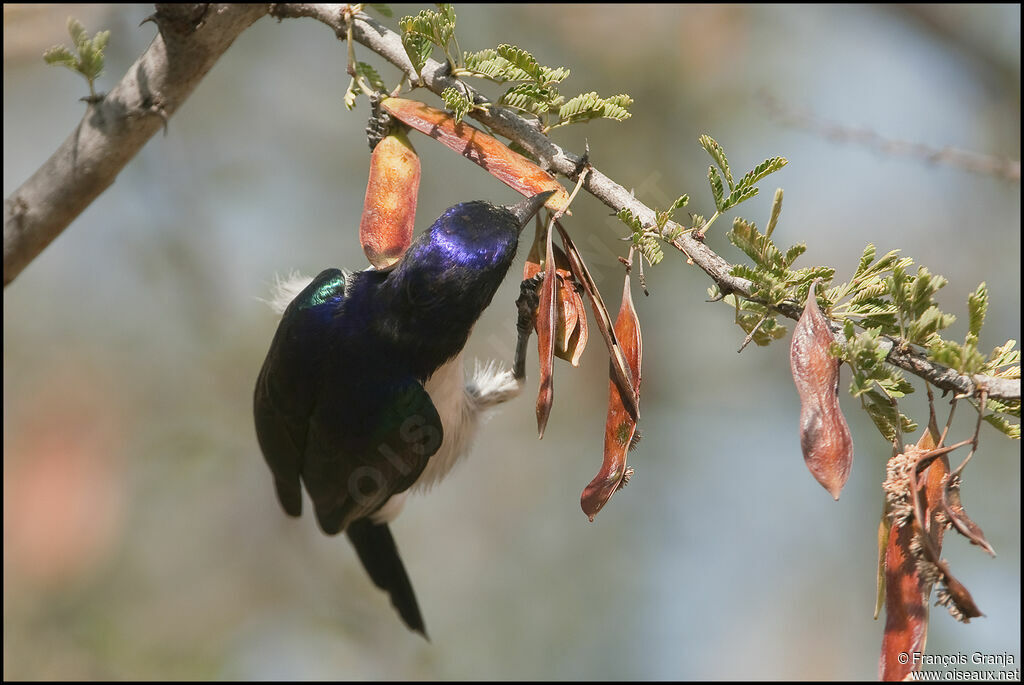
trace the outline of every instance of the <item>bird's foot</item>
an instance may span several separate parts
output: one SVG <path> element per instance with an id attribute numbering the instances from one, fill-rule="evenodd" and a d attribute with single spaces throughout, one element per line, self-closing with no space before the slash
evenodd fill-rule
<path id="1" fill-rule="evenodd" d="M 542 271 L 532 278 L 521 281 L 520 297 L 516 299 L 517 313 L 517 344 L 512 374 L 514 378 L 521 382 L 525 380 L 525 363 L 527 342 L 535 327 L 536 315 L 539 304 L 539 286 L 543 281 L 544 275 Z"/>

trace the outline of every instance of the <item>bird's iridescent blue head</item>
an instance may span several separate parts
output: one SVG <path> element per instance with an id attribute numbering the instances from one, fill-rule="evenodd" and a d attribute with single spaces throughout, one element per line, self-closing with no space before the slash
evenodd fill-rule
<path id="1" fill-rule="evenodd" d="M 487 306 L 504 278 L 515 257 L 521 230 L 543 205 L 551 193 L 546 191 L 512 206 L 502 207 L 483 201 L 474 201 L 457 204 L 444 212 L 427 231 L 418 236 L 381 285 L 392 297 L 390 308 L 409 320 L 434 320 L 440 325 L 455 325 L 458 329 L 465 328 L 465 334 Z"/>
<path id="2" fill-rule="evenodd" d="M 548 192 L 533 196 L 515 205 L 504 207 L 495 206 L 485 201 L 473 201 L 458 204 L 445 211 L 435 222 L 429 231 L 428 249 L 436 253 L 446 264 L 484 270 L 500 267 L 513 258 L 518 244 L 518 236 L 525 225 L 543 205 L 552 192 Z"/>
<path id="3" fill-rule="evenodd" d="M 486 287 L 486 304 L 505 275 L 515 256 L 518 245 L 518 237 L 524 226 L 544 204 L 551 192 L 544 192 L 509 207 L 497 206 L 485 201 L 471 201 L 458 204 L 444 211 L 429 229 L 415 240 L 387 280 L 404 281 L 407 287 L 413 286 L 427 290 L 422 295 L 444 288 L 449 284 L 459 288 Z"/>

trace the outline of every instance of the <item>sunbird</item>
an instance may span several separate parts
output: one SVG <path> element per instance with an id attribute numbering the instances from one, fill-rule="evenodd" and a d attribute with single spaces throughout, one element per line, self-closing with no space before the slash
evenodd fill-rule
<path id="1" fill-rule="evenodd" d="M 399 514 L 410 491 L 436 485 L 469 449 L 482 413 L 520 393 L 522 377 L 491 365 L 480 367 L 468 384 L 464 378 L 462 352 L 473 327 L 490 302 L 514 260 L 521 231 L 553 192 L 548 191 L 503 208 L 484 201 L 463 202 L 448 209 L 412 243 L 399 261 L 385 271 L 370 268 L 347 275 L 335 268 L 326 269 L 301 289 L 286 307 L 255 385 L 254 412 L 257 440 L 273 475 L 278 501 L 289 516 L 302 515 L 301 482 L 310 496 L 320 528 L 329 536 L 345 531 L 374 584 L 388 593 L 403 622 L 412 630 L 428 636 L 417 600 L 388 525 Z"/>

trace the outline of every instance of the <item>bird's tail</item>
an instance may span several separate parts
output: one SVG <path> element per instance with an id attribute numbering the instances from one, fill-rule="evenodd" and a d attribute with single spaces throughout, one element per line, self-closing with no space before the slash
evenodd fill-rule
<path id="1" fill-rule="evenodd" d="M 388 593 L 393 605 L 408 628 L 421 634 L 429 640 L 413 589 L 387 524 L 378 524 L 364 518 L 351 523 L 346 529 L 346 533 L 355 548 L 359 558 L 375 585 Z"/>

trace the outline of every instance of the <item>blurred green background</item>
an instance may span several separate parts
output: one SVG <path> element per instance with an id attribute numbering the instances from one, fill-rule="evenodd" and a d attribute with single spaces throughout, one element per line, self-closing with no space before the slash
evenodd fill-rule
<path id="1" fill-rule="evenodd" d="M 412 499 L 393 528 L 434 642 L 409 633 L 365 575 L 346 540 L 321 536 L 310 516 L 290 521 L 279 508 L 251 426 L 251 389 L 277 322 L 262 302 L 276 273 L 365 265 L 355 234 L 367 179 L 366 100 L 352 113 L 343 107 L 345 46 L 321 23 L 264 19 L 242 34 L 176 115 L 87 210 L 4 293 L 4 679 L 859 679 L 876 677 L 883 621 L 873 621 L 877 526 L 888 447 L 848 395 L 842 399 L 857 444 L 854 470 L 838 504 L 811 478 L 802 461 L 797 432 L 799 403 L 788 371 L 788 340 L 736 354 L 743 337 L 726 305 L 706 303 L 708 278 L 674 254 L 646 273 L 652 296 L 637 301 L 645 338 L 642 444 L 631 457 L 637 476 L 590 524 L 579 508 L 579 494 L 601 462 L 608 363 L 596 337 L 578 369 L 557 365 L 554 408 L 544 441 L 537 442 L 533 402 L 537 353 L 531 352 L 529 390 L 482 429 L 471 457 L 430 496 Z M 866 243 L 904 252 L 949 279 L 939 304 L 960 317 L 949 337 L 964 336 L 967 293 L 986 280 L 992 303 L 981 343 L 985 351 L 1020 335 L 1020 182 L 890 154 L 782 125 L 756 97 L 762 90 L 792 108 L 891 139 L 1020 158 L 1020 6 L 457 6 L 460 46 L 468 51 L 510 42 L 532 51 L 543 64 L 572 67 L 563 92 L 631 93 L 634 118 L 558 130 L 554 139 L 578 152 L 588 140 L 595 165 L 656 207 L 689 192 L 692 212 L 712 213 L 701 133 L 716 137 L 739 172 L 774 154 L 788 157 L 790 164 L 709 234 L 709 244 L 731 261 L 741 258 L 724 237 L 736 214 L 765 225 L 774 187 L 787 191 L 776 241 L 809 243 L 801 264 L 832 264 L 846 280 Z M 153 6 L 4 7 L 4 196 L 11 194 L 73 130 L 83 113 L 84 80 L 42 62 L 44 48 L 67 41 L 66 16 L 113 31 L 100 90 L 110 89 L 153 38 L 154 24 L 138 25 Z M 964 502 L 1000 555 L 994 560 L 951 534 L 943 552 L 987 616 L 964 626 L 933 610 L 929 653 L 1010 653 L 1020 665 L 1020 447 L 984 426 L 981 450 L 965 473 Z M 424 227 L 445 208 L 463 199 L 515 200 L 514 192 L 417 133 L 423 168 L 418 225 Z M 623 227 L 596 199 L 582 196 L 568 224 L 610 302 L 619 300 Z M 470 356 L 510 362 L 517 278 L 509 277 L 473 335 Z M 962 409 L 954 435 L 967 438 L 974 424 Z M 357 48 L 393 84 L 396 73 Z M 908 405 L 923 418 L 923 392 Z M 422 8 L 394 5 L 396 18 Z"/>

